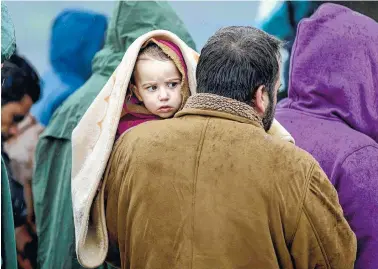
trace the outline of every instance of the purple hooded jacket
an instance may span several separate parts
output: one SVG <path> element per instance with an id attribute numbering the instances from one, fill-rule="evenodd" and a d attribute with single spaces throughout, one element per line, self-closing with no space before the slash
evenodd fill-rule
<path id="1" fill-rule="evenodd" d="M 378 263 L 378 23 L 371 19 L 342 6 L 331 4 L 323 4 L 311 18 L 305 19 L 299 24 L 292 54 L 288 97 L 278 105 L 276 117 L 279 121 L 293 136 L 297 145 L 312 154 L 320 164 L 337 190 L 345 216 L 357 237 L 358 249 L 355 269 L 378 269 Z"/>

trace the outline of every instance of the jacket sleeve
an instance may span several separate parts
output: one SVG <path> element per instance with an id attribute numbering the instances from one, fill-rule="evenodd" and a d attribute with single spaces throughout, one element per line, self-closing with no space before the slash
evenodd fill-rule
<path id="1" fill-rule="evenodd" d="M 327 177 L 318 164 L 315 164 L 311 173 L 306 193 L 304 197 L 302 210 L 299 217 L 296 231 L 289 247 L 295 268 L 335 268 L 352 269 L 354 265 L 356 254 L 356 239 L 354 234 L 343 215 L 343 212 L 339 202 L 337 193 Z"/>
<path id="2" fill-rule="evenodd" d="M 358 254 L 355 269 L 374 269 L 378 268 L 378 178 L 378 147 L 368 146 L 354 152 L 345 159 L 341 165 L 335 178 L 335 185 L 339 195 L 340 203 L 343 208 L 345 216 L 354 232 L 356 233 L 358 244 Z"/>

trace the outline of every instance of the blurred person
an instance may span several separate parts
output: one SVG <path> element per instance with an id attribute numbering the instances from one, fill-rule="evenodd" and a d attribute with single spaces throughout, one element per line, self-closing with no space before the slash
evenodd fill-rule
<path id="1" fill-rule="evenodd" d="M 14 176 L 23 187 L 26 206 L 26 213 L 27 225 L 23 225 L 16 230 L 16 237 L 19 262 L 22 268 L 36 268 L 37 243 L 31 183 L 34 163 L 35 150 L 39 137 L 53 113 L 62 102 L 88 79 L 91 73 L 91 62 L 96 52 L 102 48 L 107 24 L 107 18 L 100 14 L 77 10 L 65 10 L 58 15 L 53 24 L 50 43 L 50 62 L 53 69 L 44 74 L 42 88 L 42 97 L 40 101 L 32 106 L 31 111 L 18 125 L 13 127 L 16 133 L 3 145 L 10 158 L 10 166 L 13 172 Z M 29 68 L 28 63 L 21 57 L 14 55 L 8 60 L 27 72 Z M 35 83 L 29 83 L 28 87 L 31 91 Z M 30 262 L 24 260 L 32 255 Z"/>
<path id="2" fill-rule="evenodd" d="M 14 191 L 21 189 L 23 184 L 14 174 L 14 170 L 11 166 L 11 160 L 3 145 L 4 142 L 6 142 L 16 135 L 18 131 L 17 124 L 23 120 L 28 113 L 33 103 L 35 103 L 39 98 L 40 93 L 39 80 L 37 75 L 33 69 L 30 69 L 28 73 L 9 61 L 6 61 L 3 65 L 1 77 L 2 81 L 1 102 L 1 124 L 2 146 L 2 157 L 4 158 L 8 171 L 11 184 L 11 191 L 14 185 Z M 12 198 L 16 199 L 14 205 L 24 206 L 23 195 L 20 195 L 20 204 L 18 201 L 17 195 L 13 196 L 13 190 L 12 192 Z M 18 213 L 21 211 L 17 210 L 15 212 L 15 223 L 18 227 L 20 219 Z"/>
<path id="3" fill-rule="evenodd" d="M 31 108 L 30 114 L 25 117 L 16 127 L 17 131 L 17 135 L 13 135 L 11 139 L 7 140 L 4 146 L 11 160 L 11 165 L 16 177 L 24 187 L 28 213 L 27 214 L 28 222 L 33 225 L 34 231 L 34 210 L 32 196 L 31 184 L 34 162 L 35 149 L 40 135 L 57 107 L 71 94 L 84 83 L 91 73 L 91 62 L 96 52 L 103 46 L 105 33 L 107 24 L 107 20 L 105 16 L 95 13 L 70 9 L 62 12 L 58 15 L 53 24 L 50 43 L 50 62 L 53 69 L 45 73 L 42 84 L 42 98 L 35 104 Z M 27 72 L 30 68 L 28 63 L 22 58 L 17 55 L 13 55 L 9 61 L 15 64 Z M 29 88 L 36 84 L 30 83 Z"/>
<path id="4" fill-rule="evenodd" d="M 6 154 L 9 161 L 9 169 L 12 179 L 16 182 L 11 182 L 12 197 L 16 204 L 20 203 L 22 213 L 16 215 L 15 221 L 16 228 L 15 233 L 16 239 L 17 255 L 19 268 L 36 268 L 36 257 L 37 239 L 35 227 L 32 200 L 31 180 L 32 170 L 32 160 L 36 143 L 39 134 L 42 130 L 41 126 L 31 121 L 32 117 L 28 114 L 24 115 L 18 115 L 14 125 L 9 128 L 9 135 L 3 143 L 3 150 Z M 4 66 L 6 72 L 2 75 L 5 79 L 3 85 L 4 91 L 8 91 L 19 92 L 19 88 L 24 88 L 27 95 L 31 97 L 33 103 L 37 102 L 40 96 L 40 80 L 33 66 L 24 58 L 15 53 L 10 58 Z M 8 63 L 12 63 L 12 70 L 16 71 L 12 74 L 8 74 Z M 19 138 L 24 135 L 24 139 Z"/>
<path id="5" fill-rule="evenodd" d="M 91 103 L 106 83 L 121 61 L 124 54 L 131 43 L 139 36 L 154 29 L 164 29 L 169 30 L 181 37 L 190 47 L 195 48 L 194 43 L 185 26 L 167 2 L 121 1 L 117 4 L 108 28 L 104 48 L 96 54 L 92 62 L 92 69 L 93 73 L 85 84 L 76 91 L 55 111 L 46 128 L 42 134 L 38 143 L 36 151 L 35 167 L 32 184 L 33 190 L 33 197 L 39 243 L 38 250 L 38 267 L 44 269 L 81 268 L 77 261 L 74 247 L 75 243 L 71 193 L 71 175 L 72 159 L 71 140 L 72 132 Z"/>
<path id="6" fill-rule="evenodd" d="M 27 197 L 31 198 L 30 188 L 24 188 L 24 183 L 17 178 L 17 171 L 12 165 L 12 160 L 8 154 L 3 144 L 13 138 L 18 132 L 17 124 L 27 115 L 32 105 L 39 99 L 40 91 L 38 75 L 25 60 L 24 64 L 29 67 L 27 69 L 24 65 L 23 69 L 11 62 L 12 56 L 10 60 L 6 61 L 3 66 L 1 76 L 2 81 L 1 100 L 1 124 L 2 146 L 2 156 L 7 168 L 12 202 L 14 222 L 16 238 L 17 254 L 19 268 L 30 268 L 36 261 L 36 257 L 33 252 L 25 252 L 25 247 L 29 245 L 34 245 L 30 250 L 36 249 L 36 237 L 26 217 L 27 213 L 27 207 L 25 201 Z M 21 265 L 26 262 L 26 267 Z M 30 190 L 26 193 L 24 190 Z"/>
<path id="7" fill-rule="evenodd" d="M 324 4 L 310 18 L 302 20 L 299 25 L 293 49 L 288 97 L 278 105 L 276 117 L 294 137 L 298 146 L 312 154 L 322 167 L 337 191 L 344 215 L 357 237 L 357 252 L 356 269 L 378 269 L 378 91 L 378 23 L 372 19 L 339 5 L 331 4 Z"/>
<path id="8" fill-rule="evenodd" d="M 7 269 L 17 268 L 17 259 L 15 238 L 13 213 L 11 196 L 6 165 L 1 155 L 1 267 Z M 9 58 L 14 52 L 16 48 L 16 43 L 14 25 L 5 2 L 1 2 L 1 69 L 3 66 L 3 62 Z"/>
<path id="9" fill-rule="evenodd" d="M 8 155 L 10 160 L 10 166 L 15 179 L 24 187 L 24 197 L 26 202 L 28 223 L 32 226 L 35 232 L 34 217 L 32 199 L 31 180 L 35 148 L 39 135 L 42 132 L 43 128 L 28 112 L 23 119 L 19 119 L 19 123 L 13 127 L 13 133 L 11 137 L 4 142 L 4 149 Z M 24 57 L 19 56 L 16 51 L 16 53 L 12 55 L 9 61 L 28 74 L 29 79 L 23 82 L 26 88 L 27 94 L 33 98 L 35 104 L 40 99 L 41 83 L 39 77 L 34 68 Z"/>
<path id="10" fill-rule="evenodd" d="M 57 16 L 52 25 L 50 40 L 49 56 L 52 69 L 43 74 L 42 78 L 43 84 L 41 100 L 31 108 L 31 115 L 43 126 L 47 126 L 55 110 L 72 94 L 85 83 L 92 73 L 92 62 L 94 55 L 104 46 L 105 33 L 107 26 L 107 19 L 104 15 L 97 13 L 88 11 L 71 9 L 66 9 Z"/>

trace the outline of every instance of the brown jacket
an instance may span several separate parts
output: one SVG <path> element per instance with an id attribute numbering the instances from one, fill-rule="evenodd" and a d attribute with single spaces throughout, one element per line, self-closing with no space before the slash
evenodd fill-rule
<path id="1" fill-rule="evenodd" d="M 110 159 L 104 181 L 106 216 L 110 242 L 118 248 L 122 268 L 191 268 L 195 269 L 246 268 L 268 269 L 279 268 L 335 268 L 344 269 L 353 268 L 356 254 L 356 239 L 344 217 L 335 190 L 318 164 L 309 154 L 291 144 L 272 137 L 265 132 L 258 117 L 250 106 L 231 99 L 209 94 L 196 94 L 190 98 L 182 111 L 173 119 L 149 122 L 138 126 L 123 135 L 117 143 Z"/>

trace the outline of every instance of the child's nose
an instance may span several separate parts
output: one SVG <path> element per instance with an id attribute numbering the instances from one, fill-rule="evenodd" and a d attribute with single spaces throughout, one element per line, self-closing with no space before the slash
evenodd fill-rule
<path id="1" fill-rule="evenodd" d="M 167 90 L 163 89 L 159 92 L 159 100 L 162 101 L 167 101 L 169 99 L 169 95 Z"/>

